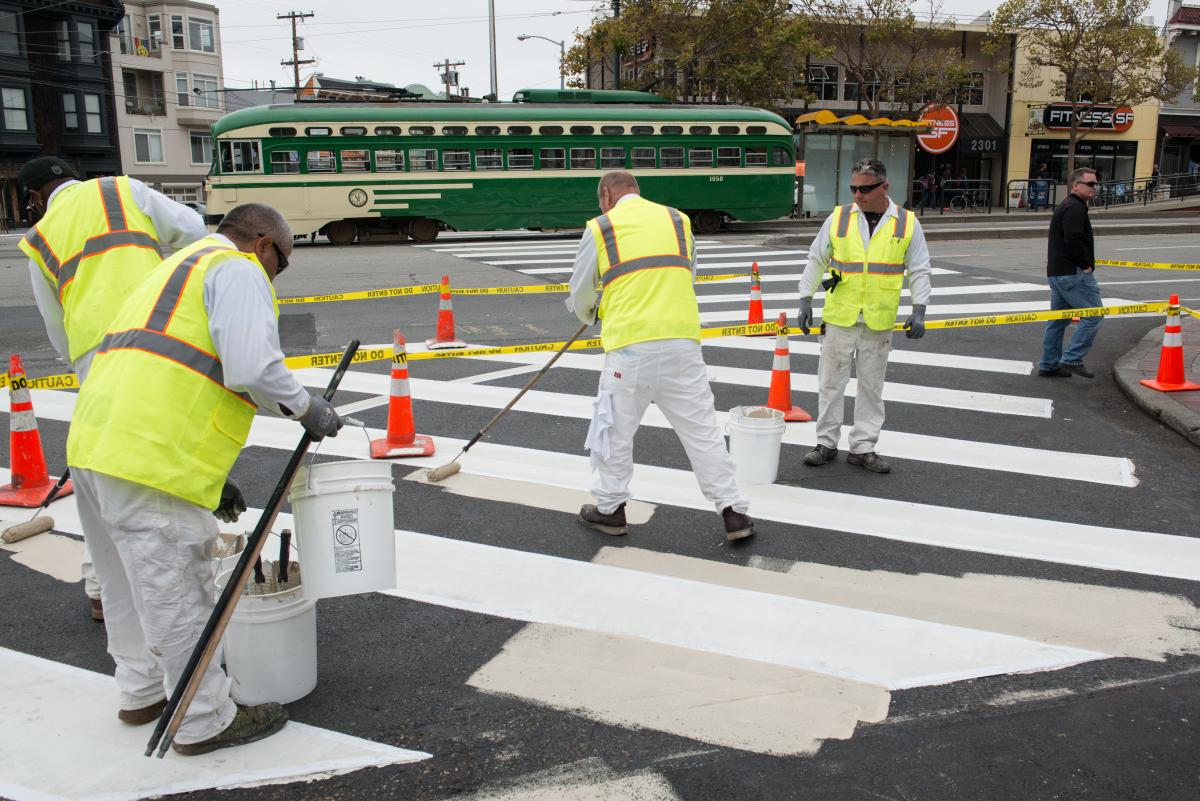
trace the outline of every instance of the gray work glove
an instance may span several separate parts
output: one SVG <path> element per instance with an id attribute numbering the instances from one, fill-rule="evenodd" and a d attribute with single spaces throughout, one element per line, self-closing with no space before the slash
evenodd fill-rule
<path id="1" fill-rule="evenodd" d="M 246 511 L 247 507 L 241 491 L 233 481 L 227 478 L 222 490 L 218 506 L 213 512 L 214 516 L 226 523 L 231 523 L 237 520 L 241 512 Z"/>
<path id="2" fill-rule="evenodd" d="M 924 319 L 927 305 L 919 304 L 912 305 L 912 312 L 903 327 L 906 332 L 905 337 L 911 339 L 918 339 L 923 337 L 926 331 Z"/>
<path id="3" fill-rule="evenodd" d="M 814 327 L 813 306 L 813 299 L 810 297 L 802 297 L 800 300 L 800 307 L 797 316 L 797 325 L 806 336 L 810 333 L 810 328 Z"/>
<path id="4" fill-rule="evenodd" d="M 326 436 L 335 436 L 344 424 L 342 419 L 329 402 L 319 395 L 313 395 L 308 409 L 299 419 L 304 428 L 315 441 L 319 441 Z"/>

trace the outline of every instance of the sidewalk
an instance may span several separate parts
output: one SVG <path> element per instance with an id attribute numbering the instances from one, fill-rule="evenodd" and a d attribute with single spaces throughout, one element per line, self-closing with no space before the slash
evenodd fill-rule
<path id="1" fill-rule="evenodd" d="M 1157 372 L 1163 337 L 1163 328 L 1161 324 L 1143 336 L 1137 345 L 1117 361 L 1113 369 L 1116 382 L 1132 401 L 1153 417 L 1177 431 L 1196 445 L 1200 447 L 1200 390 L 1176 392 L 1159 392 L 1138 383 L 1144 378 L 1155 378 Z M 1184 315 L 1181 319 L 1185 375 L 1187 379 L 1200 384 L 1200 319 Z"/>

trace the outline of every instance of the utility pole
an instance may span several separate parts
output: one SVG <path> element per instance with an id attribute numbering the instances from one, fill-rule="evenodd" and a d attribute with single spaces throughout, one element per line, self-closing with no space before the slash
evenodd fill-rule
<path id="1" fill-rule="evenodd" d="M 292 37 L 292 59 L 281 61 L 281 65 L 293 67 L 294 75 L 295 99 L 299 101 L 300 91 L 300 73 L 299 69 L 301 65 L 317 63 L 315 59 L 299 59 L 299 52 L 302 48 L 302 44 L 297 34 L 297 20 L 315 17 L 313 12 L 304 13 L 292 11 L 287 14 L 277 15 L 277 19 L 289 19 L 291 23 Z"/>
<path id="2" fill-rule="evenodd" d="M 489 47 L 490 69 L 490 102 L 498 102 L 498 81 L 497 72 L 495 4 L 494 0 L 489 0 Z"/>
<path id="3" fill-rule="evenodd" d="M 613 88 L 617 90 L 621 89 L 620 54 L 614 47 L 613 62 Z M 612 8 L 614 19 L 619 19 L 620 15 L 620 0 L 612 0 Z"/>
<path id="4" fill-rule="evenodd" d="M 459 82 L 457 70 L 452 72 L 451 67 L 465 66 L 465 62 L 451 62 L 447 58 L 441 63 L 434 63 L 433 68 L 442 70 L 443 74 L 443 83 L 445 87 L 445 93 L 447 102 L 451 101 L 451 85 L 458 85 Z"/>

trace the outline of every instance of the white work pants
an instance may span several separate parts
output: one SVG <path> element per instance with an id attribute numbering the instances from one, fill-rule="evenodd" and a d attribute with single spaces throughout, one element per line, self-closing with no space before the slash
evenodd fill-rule
<path id="1" fill-rule="evenodd" d="M 84 550 L 81 565 L 81 576 L 84 582 L 85 593 L 89 599 L 101 599 L 100 585 L 96 575 L 90 551 L 85 540 Z M 84 382 L 97 349 L 87 352 L 74 362 L 73 367 L 81 386 Z"/>
<path id="2" fill-rule="evenodd" d="M 822 338 L 818 369 L 819 389 L 819 412 L 816 429 L 818 443 L 836 449 L 839 441 L 844 413 L 844 395 L 852 365 L 857 379 L 854 413 L 854 426 L 849 437 L 849 451 L 858 454 L 874 451 L 885 417 L 883 393 L 887 364 L 891 348 L 892 330 L 876 331 L 868 327 L 861 319 L 858 323 L 849 327 L 827 324 Z"/>
<path id="3" fill-rule="evenodd" d="M 635 344 L 606 353 L 596 404 L 596 411 L 587 441 L 592 453 L 593 474 L 592 491 L 599 512 L 609 514 L 632 497 L 628 490 L 633 473 L 633 439 L 649 403 L 653 400 L 669 421 L 685 449 L 702 492 L 719 512 L 729 505 L 742 514 L 748 510 L 749 502 L 736 486 L 735 469 L 715 416 L 714 401 L 698 341 L 670 339 Z"/>
<path id="4" fill-rule="evenodd" d="M 219 528 L 211 511 L 167 493 L 90 470 L 72 468 L 79 513 L 100 584 L 109 652 L 116 664 L 115 678 L 121 693 L 121 708 L 130 710 L 147 706 L 172 693 L 214 605 L 214 578 L 212 560 Z M 180 743 L 196 743 L 220 733 L 231 723 L 237 709 L 230 697 L 230 682 L 220 666 L 220 651 L 209 665 L 175 740 Z"/>

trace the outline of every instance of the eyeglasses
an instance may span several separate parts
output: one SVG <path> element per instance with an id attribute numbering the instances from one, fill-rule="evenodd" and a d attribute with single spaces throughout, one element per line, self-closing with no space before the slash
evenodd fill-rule
<path id="1" fill-rule="evenodd" d="M 884 184 L 884 182 L 879 182 L 874 184 L 854 185 L 853 184 L 849 185 L 849 190 L 852 195 L 857 193 L 868 194 Z"/>
<path id="2" fill-rule="evenodd" d="M 1076 183 L 1086 186 L 1090 188 L 1095 188 L 1099 185 L 1099 181 L 1077 181 Z"/>
<path id="3" fill-rule="evenodd" d="M 277 256 L 277 261 L 278 265 L 276 271 L 276 276 L 286 270 L 289 264 L 289 261 L 273 238 L 272 239 L 272 246 L 274 249 Z M 256 235 L 261 238 L 269 235 L 260 233 Z"/>

